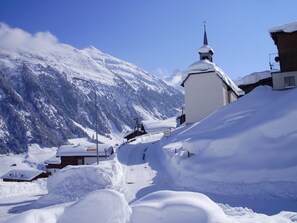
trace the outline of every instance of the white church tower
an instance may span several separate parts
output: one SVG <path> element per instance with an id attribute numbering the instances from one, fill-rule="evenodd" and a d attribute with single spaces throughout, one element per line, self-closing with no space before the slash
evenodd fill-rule
<path id="1" fill-rule="evenodd" d="M 204 37 L 203 46 L 199 48 L 198 52 L 200 57 L 200 60 L 190 65 L 188 69 L 181 85 L 185 88 L 185 114 L 186 124 L 191 124 L 202 120 L 223 106 L 235 101 L 239 96 L 244 94 L 244 92 L 236 86 L 230 78 L 217 66 L 213 62 L 213 57 L 214 51 L 208 44 L 206 29 L 205 23 L 204 26 Z"/>

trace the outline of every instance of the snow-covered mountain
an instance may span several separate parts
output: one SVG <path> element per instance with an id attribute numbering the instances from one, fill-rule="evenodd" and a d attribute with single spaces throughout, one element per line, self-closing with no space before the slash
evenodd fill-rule
<path id="1" fill-rule="evenodd" d="M 134 126 L 135 118 L 145 119 L 152 118 L 159 118 L 174 116 L 179 110 L 183 102 L 183 96 L 179 91 L 167 85 L 161 80 L 134 65 L 103 53 L 93 47 L 80 50 L 68 45 L 59 43 L 53 35 L 47 32 L 32 35 L 20 29 L 14 29 L 4 24 L 0 24 L 0 153 L 5 153 L 10 151 L 19 152 L 26 151 L 29 143 L 37 143 L 43 146 L 52 146 L 64 143 L 70 138 L 87 136 L 80 126 L 95 129 L 95 88 L 97 93 L 98 117 L 98 132 L 103 135 L 123 133 Z M 85 79 L 92 83 L 72 80 L 74 77 Z"/>

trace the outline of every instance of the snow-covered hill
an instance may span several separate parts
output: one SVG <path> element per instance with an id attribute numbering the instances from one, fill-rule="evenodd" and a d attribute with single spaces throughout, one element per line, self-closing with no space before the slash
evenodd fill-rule
<path id="1" fill-rule="evenodd" d="M 281 208 L 288 210 L 296 210 L 297 188 L 297 152 L 296 147 L 297 127 L 296 122 L 297 118 L 297 88 L 285 91 L 273 91 L 269 86 L 261 86 L 231 104 L 220 109 L 199 123 L 181 129 L 173 134 L 169 140 L 163 140 L 163 156 L 165 165 L 178 186 L 205 193 L 219 201 L 229 202 L 233 205 L 247 205 L 258 211 L 265 211 L 270 214 Z M 259 201 L 265 200 L 264 204 Z"/>
<path id="2" fill-rule="evenodd" d="M 109 135 L 123 133 L 133 127 L 135 118 L 145 119 L 152 118 L 160 118 L 174 116 L 182 106 L 183 100 L 182 94 L 162 81 L 136 66 L 103 53 L 93 47 L 80 50 L 65 44 L 60 44 L 53 35 L 47 32 L 32 35 L 20 29 L 14 29 L 4 24 L 0 24 L 0 31 L 0 154 L 10 151 L 19 152 L 26 151 L 28 143 L 37 143 L 43 146 L 53 146 L 65 143 L 67 139 L 87 136 L 80 126 L 95 129 L 95 121 L 94 90 L 90 84 L 80 81 L 74 81 L 73 77 L 82 78 L 91 82 L 97 92 L 99 131 L 100 135 Z"/>

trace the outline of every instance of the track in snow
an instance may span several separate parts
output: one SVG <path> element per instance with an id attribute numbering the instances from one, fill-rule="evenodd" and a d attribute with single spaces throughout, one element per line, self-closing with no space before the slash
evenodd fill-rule
<path id="1" fill-rule="evenodd" d="M 172 184 L 170 179 L 166 173 L 159 160 L 157 149 L 158 149 L 158 142 L 163 134 L 154 134 L 140 137 L 134 142 L 126 144 L 119 149 L 118 153 L 118 157 L 119 161 L 123 164 L 125 171 L 125 177 L 127 190 L 126 195 L 127 200 L 131 203 L 136 200 L 146 195 L 155 191 L 167 189 L 173 189 L 171 186 Z"/>

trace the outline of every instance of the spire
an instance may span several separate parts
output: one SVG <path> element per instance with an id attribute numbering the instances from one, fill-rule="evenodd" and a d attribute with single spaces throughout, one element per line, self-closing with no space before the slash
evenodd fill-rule
<path id="1" fill-rule="evenodd" d="M 200 59 L 201 60 L 202 60 L 206 59 L 210 61 L 211 63 L 213 60 L 213 58 L 212 57 L 214 52 L 213 50 L 208 44 L 206 29 L 206 23 L 204 20 L 204 37 L 203 46 L 199 48 L 198 53 L 199 51 Z"/>
<path id="2" fill-rule="evenodd" d="M 204 21 L 204 43 L 203 41 L 204 45 L 208 45 L 207 35 L 206 30 L 206 21 Z"/>

